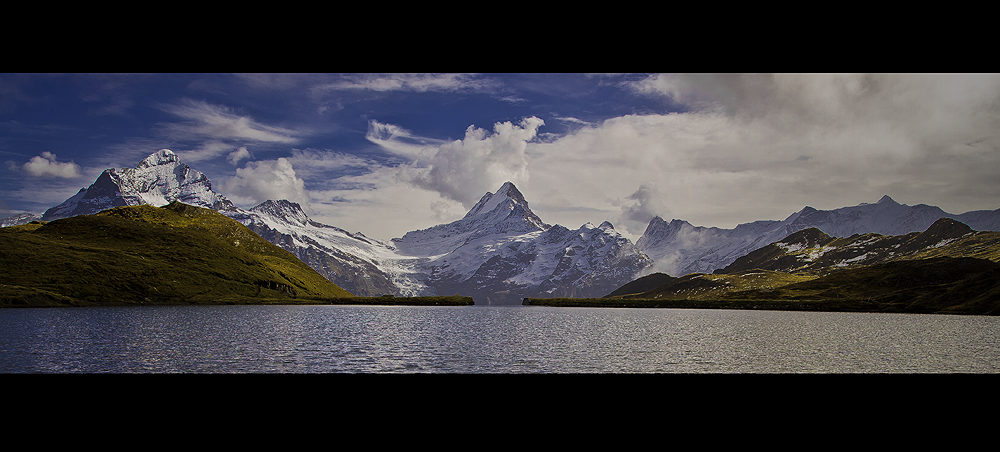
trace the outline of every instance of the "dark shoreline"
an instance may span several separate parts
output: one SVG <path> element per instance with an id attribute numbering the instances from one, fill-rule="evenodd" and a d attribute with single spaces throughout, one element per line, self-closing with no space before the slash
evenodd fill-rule
<path id="1" fill-rule="evenodd" d="M 160 301 L 156 302 L 138 301 L 125 301 L 91 302 L 72 299 L 68 297 L 48 296 L 34 296 L 29 298 L 11 299 L 0 299 L 0 308 L 27 308 L 72 307 L 127 306 L 211 306 L 234 305 L 371 305 L 394 306 L 470 306 L 475 304 L 473 298 L 460 296 L 394 297 L 387 296 L 373 297 L 311 298 L 275 298 L 271 299 L 261 298 L 226 298 L 208 302 L 204 301 Z"/>
<path id="2" fill-rule="evenodd" d="M 982 312 L 966 309 L 922 309 L 895 303 L 883 303 L 867 300 L 842 299 L 800 300 L 734 299 L 706 300 L 678 299 L 634 299 L 612 298 L 527 298 L 523 303 L 528 306 L 622 308 L 703 309 L 804 311 L 813 312 L 856 312 L 879 313 L 932 314 L 970 315 L 999 315 L 994 312 Z"/>

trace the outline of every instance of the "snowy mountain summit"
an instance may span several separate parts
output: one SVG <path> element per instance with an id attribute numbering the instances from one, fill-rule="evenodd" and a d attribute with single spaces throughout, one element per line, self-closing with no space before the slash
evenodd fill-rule
<path id="1" fill-rule="evenodd" d="M 653 262 L 607 222 L 598 227 L 588 223 L 574 231 L 559 225 L 552 226 L 545 223 L 531 211 L 523 195 L 511 182 L 506 182 L 494 193 L 486 193 L 461 220 L 408 233 L 393 242 L 401 255 L 423 258 L 418 265 L 426 283 L 436 294 L 447 295 L 458 293 L 471 296 L 482 304 L 518 304 L 526 297 L 574 296 L 601 297 L 634 278 L 639 272 Z"/>
<path id="2" fill-rule="evenodd" d="M 182 163 L 177 155 L 169 149 L 163 149 L 146 157 L 135 168 L 106 169 L 91 186 L 81 189 L 78 193 L 61 204 L 47 210 L 42 217 L 44 221 L 84 214 L 92 214 L 114 207 L 147 204 L 157 206 L 162 206 L 174 201 L 209 208 L 223 212 L 235 210 L 235 205 L 223 196 L 213 191 L 211 183 L 204 174 Z"/>
<path id="3" fill-rule="evenodd" d="M 392 239 L 403 255 L 423 256 L 432 256 L 450 252 L 475 240 L 490 236 L 504 237 L 542 231 L 550 227 L 532 212 L 523 196 L 512 183 L 506 182 L 494 193 L 486 193 L 476 205 L 460 220 L 451 223 L 434 226 L 427 229 L 408 232 L 402 238 Z"/>

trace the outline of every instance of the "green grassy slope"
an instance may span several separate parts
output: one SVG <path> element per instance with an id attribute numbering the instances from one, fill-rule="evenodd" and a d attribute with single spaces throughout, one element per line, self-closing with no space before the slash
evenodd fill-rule
<path id="1" fill-rule="evenodd" d="M 0 229 L 0 305 L 80 305 L 162 303 L 238 303 L 352 297 L 349 293 L 323 277 L 289 253 L 264 240 L 241 224 L 212 210 L 176 203 L 160 208 L 146 205 L 114 208 L 97 214 Z"/>

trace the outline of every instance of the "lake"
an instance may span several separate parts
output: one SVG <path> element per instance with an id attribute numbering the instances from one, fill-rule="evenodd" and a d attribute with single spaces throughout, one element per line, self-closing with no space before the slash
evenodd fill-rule
<path id="1" fill-rule="evenodd" d="M 679 309 L 565 308 L 522 306 L 412 307 L 408 306 L 167 306 L 159 307 L 31 308 L 0 309 L 0 373 L 994 373 L 1000 371 L 1000 317 L 894 314 Z"/>

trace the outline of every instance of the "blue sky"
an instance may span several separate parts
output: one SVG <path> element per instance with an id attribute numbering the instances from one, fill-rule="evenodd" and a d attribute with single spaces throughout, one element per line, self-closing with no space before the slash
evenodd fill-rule
<path id="1" fill-rule="evenodd" d="M 826 209 L 877 201 L 885 193 L 903 204 L 934 204 L 951 213 L 1000 208 L 1000 136 L 1000 76 L 991 74 L 355 74 L 0 74 L 0 210 L 42 212 L 90 184 L 107 167 L 132 167 L 158 149 L 170 149 L 213 181 L 214 188 L 246 209 L 267 199 L 290 199 L 301 203 L 313 219 L 384 240 L 461 217 L 483 194 L 513 181 L 543 221 L 572 228 L 609 221 L 635 241 L 653 216 L 691 221 L 694 225 L 726 227 L 761 219 L 781 219 L 805 206 Z"/>

